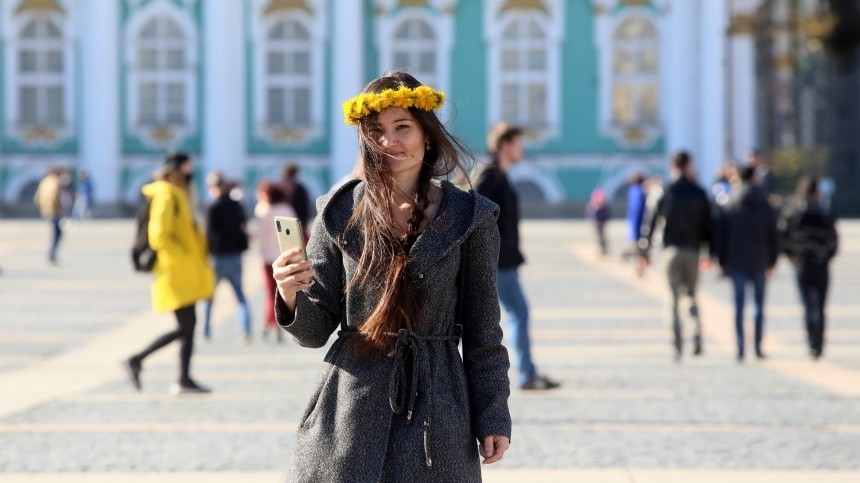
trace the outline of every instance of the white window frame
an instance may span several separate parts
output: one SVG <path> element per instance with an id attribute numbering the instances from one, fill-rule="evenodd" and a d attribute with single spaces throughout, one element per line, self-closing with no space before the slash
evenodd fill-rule
<path id="1" fill-rule="evenodd" d="M 29 11 L 15 14 L 11 3 L 5 3 L 0 20 L 4 23 L 2 40 L 6 62 L 5 77 L 5 109 L 0 115 L 4 116 L 8 136 L 26 147 L 56 147 L 73 138 L 75 133 L 75 86 L 76 68 L 74 22 L 70 12 Z M 22 87 L 33 87 L 37 89 L 37 118 L 35 122 L 21 123 L 21 104 L 20 92 Z M 40 38 L 28 41 L 22 38 L 24 28 L 32 22 L 49 22 L 59 31 L 60 37 L 56 39 Z M 57 122 L 49 122 L 46 118 L 47 103 L 45 90 L 50 87 L 58 87 L 62 93 L 62 119 Z M 24 49 L 37 51 L 37 72 L 26 73 L 20 71 L 19 54 Z M 62 69 L 58 72 L 47 72 L 41 69 L 47 50 L 58 50 L 62 56 Z"/>
<path id="2" fill-rule="evenodd" d="M 251 70 L 253 117 L 251 121 L 254 137 L 263 140 L 272 146 L 281 147 L 301 147 L 321 138 L 325 133 L 325 59 L 327 36 L 327 15 L 323 0 L 306 0 L 311 12 L 301 9 L 290 9 L 264 15 L 264 11 L 270 0 L 253 0 L 251 29 L 249 33 L 252 46 Z M 279 74 L 274 79 L 267 71 L 267 59 L 269 51 L 269 34 L 276 25 L 290 21 L 300 23 L 309 34 L 307 51 L 309 55 L 310 69 L 306 83 L 298 81 L 293 74 Z M 305 125 L 287 124 L 270 124 L 268 117 L 268 87 L 305 87 L 310 89 L 310 102 L 309 123 Z"/>
<path id="3" fill-rule="evenodd" d="M 126 28 L 125 35 L 124 67 L 126 71 L 126 128 L 129 134 L 138 138 L 153 147 L 165 147 L 161 144 L 179 145 L 196 132 L 199 125 L 197 103 L 198 95 L 199 35 L 198 28 L 191 14 L 178 8 L 168 0 L 156 0 L 133 16 Z M 142 40 L 142 31 L 150 22 L 160 18 L 168 18 L 182 31 L 184 40 L 182 44 L 184 57 L 182 70 L 165 70 L 147 71 L 140 68 L 140 53 Z M 158 87 L 158 96 L 166 96 L 167 84 L 177 84 L 184 86 L 184 122 L 166 122 L 167 102 L 159 103 L 156 124 L 140 123 L 140 102 L 141 86 L 148 82 L 154 82 Z M 161 137 L 166 128 L 171 135 L 168 142 Z M 159 42 L 163 48 L 165 40 L 160 38 Z M 156 50 L 160 55 L 163 50 Z"/>
<path id="4" fill-rule="evenodd" d="M 272 24 L 266 34 L 266 42 L 264 54 L 265 89 L 261 95 L 265 100 L 264 117 L 269 128 L 290 128 L 298 130 L 307 130 L 313 122 L 313 110 L 309 103 L 308 121 L 303 125 L 298 122 L 295 110 L 291 112 L 287 92 L 302 88 L 306 88 L 310 94 L 314 91 L 313 62 L 313 47 L 312 36 L 306 25 L 298 20 L 288 18 L 282 19 Z M 283 54 L 287 59 L 291 54 L 304 53 L 308 58 L 308 69 L 307 73 L 290 72 L 285 68 L 284 72 L 278 73 L 269 72 L 268 58 L 271 53 Z M 270 110 L 272 102 L 268 91 L 273 88 L 282 88 L 286 98 L 282 101 L 285 120 L 275 125 L 270 118 Z M 271 39 L 271 33 L 278 25 L 295 24 L 305 31 L 306 37 L 299 39 Z"/>
<path id="5" fill-rule="evenodd" d="M 610 138 L 623 147 L 640 149 L 650 147 L 663 135 L 664 103 L 663 81 L 666 61 L 662 19 L 654 9 L 646 6 L 630 6 L 619 9 L 613 5 L 606 5 L 605 12 L 597 16 L 595 32 L 595 44 L 598 49 L 599 122 L 601 133 Z M 657 33 L 655 49 L 658 55 L 656 72 L 646 76 L 625 76 L 624 80 L 619 79 L 614 70 L 614 60 L 616 43 L 615 33 L 625 20 L 640 18 L 649 21 Z M 640 85 L 651 83 L 656 86 L 658 99 L 656 121 L 648 123 L 636 122 L 629 124 L 615 123 L 613 109 L 614 86 L 629 83 Z"/>
<path id="6" fill-rule="evenodd" d="M 511 9 L 502 11 L 506 4 L 507 0 L 484 0 L 484 32 L 488 50 L 487 129 L 502 119 L 502 86 L 509 78 L 519 85 L 539 82 L 545 85 L 546 92 L 545 107 L 546 117 L 544 126 L 538 127 L 523 125 L 527 132 L 526 143 L 533 145 L 541 145 L 559 136 L 561 132 L 561 63 L 562 45 L 565 39 L 565 0 L 542 0 L 546 11 L 536 10 Z M 514 22 L 523 22 L 527 24 L 531 21 L 536 22 L 543 29 L 545 37 L 546 67 L 540 74 L 523 72 L 507 73 L 502 68 L 502 54 L 507 43 L 503 32 Z"/>
<path id="7" fill-rule="evenodd" d="M 375 42 L 379 55 L 379 74 L 395 69 L 394 56 L 396 52 L 410 49 L 396 48 L 395 35 L 401 26 L 406 22 L 412 20 L 422 21 L 434 31 L 435 56 L 435 79 L 421 79 L 421 73 L 409 70 L 420 82 L 425 83 L 437 90 L 449 93 L 451 84 L 451 55 L 455 39 L 454 18 L 457 0 L 429 0 L 423 7 L 407 7 L 400 5 L 398 0 L 375 0 L 376 10 L 384 13 L 376 17 Z M 446 102 L 439 114 L 445 120 L 451 112 L 450 105 Z"/>

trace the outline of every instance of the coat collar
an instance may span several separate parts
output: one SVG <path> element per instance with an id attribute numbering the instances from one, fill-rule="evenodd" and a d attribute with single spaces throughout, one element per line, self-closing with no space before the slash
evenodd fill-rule
<path id="1" fill-rule="evenodd" d="M 417 239 L 410 252 L 407 264 L 410 273 L 420 273 L 461 245 L 476 225 L 477 211 L 476 195 L 473 191 L 465 192 L 446 180 L 432 180 L 435 184 L 441 188 L 443 193 L 439 208 L 434 219 Z M 366 186 L 363 181 L 351 181 L 330 195 L 325 206 L 321 211 L 322 222 L 332 239 L 336 241 L 344 253 L 354 260 L 360 260 L 363 243 L 363 237 L 359 229 L 353 228 L 347 229 L 348 222 L 362 197 Z"/>

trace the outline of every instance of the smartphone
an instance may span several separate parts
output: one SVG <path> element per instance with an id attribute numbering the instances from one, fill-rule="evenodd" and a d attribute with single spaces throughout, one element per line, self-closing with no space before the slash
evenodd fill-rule
<path id="1" fill-rule="evenodd" d="M 276 234 L 280 249 L 282 253 L 292 249 L 299 248 L 301 253 L 294 257 L 289 261 L 296 262 L 306 260 L 307 256 L 304 241 L 304 237 L 301 223 L 299 219 L 290 217 L 276 216 L 274 219 Z M 309 281 L 303 280 L 302 283 L 308 283 Z"/>

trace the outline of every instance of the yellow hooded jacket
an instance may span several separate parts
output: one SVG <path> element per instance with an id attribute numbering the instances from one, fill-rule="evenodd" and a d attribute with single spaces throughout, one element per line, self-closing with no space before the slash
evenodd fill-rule
<path id="1" fill-rule="evenodd" d="M 207 259 L 208 249 L 205 235 L 194 223 L 187 197 L 181 189 L 165 181 L 156 181 L 143 187 L 142 192 L 151 202 L 148 230 L 149 244 L 157 254 L 156 262 L 153 270 L 152 299 L 153 309 L 157 312 L 172 311 L 193 304 L 199 300 L 212 298 L 215 286 L 215 279 L 213 270 Z"/>

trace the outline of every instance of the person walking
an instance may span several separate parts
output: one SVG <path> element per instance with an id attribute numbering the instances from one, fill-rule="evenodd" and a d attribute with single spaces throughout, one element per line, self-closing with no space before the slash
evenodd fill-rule
<path id="1" fill-rule="evenodd" d="M 531 344 L 529 330 L 529 310 L 527 301 L 519 280 L 517 270 L 525 261 L 519 246 L 519 216 L 518 195 L 507 175 L 508 170 L 520 161 L 523 155 L 522 132 L 521 128 L 501 122 L 494 126 L 488 134 L 487 145 L 491 160 L 479 175 L 475 186 L 475 190 L 499 206 L 498 229 L 500 236 L 500 246 L 498 262 L 497 289 L 498 298 L 505 311 L 508 321 L 509 335 L 513 345 L 516 364 L 519 374 L 519 387 L 525 390 L 540 390 L 557 388 L 560 384 L 546 376 L 539 374 L 531 356 Z"/>
<path id="2" fill-rule="evenodd" d="M 55 167 L 50 167 L 47 172 L 38 185 L 34 198 L 34 203 L 38 206 L 41 216 L 50 221 L 51 229 L 51 236 L 48 254 L 48 260 L 50 264 L 57 265 L 57 254 L 59 246 L 63 233 L 63 217 L 67 209 L 63 201 L 64 197 L 61 179 L 62 172 L 61 168 Z"/>
<path id="3" fill-rule="evenodd" d="M 705 190 L 697 183 L 691 156 L 685 151 L 679 151 L 673 156 L 671 167 L 674 180 L 667 188 L 657 202 L 656 207 L 644 224 L 640 241 L 642 264 L 650 264 L 650 250 L 652 246 L 652 237 L 657 226 L 662 220 L 663 228 L 662 238 L 671 298 L 671 317 L 676 361 L 681 361 L 683 352 L 683 330 L 679 307 L 682 296 L 689 297 L 689 313 L 695 323 L 693 337 L 693 355 L 701 355 L 703 351 L 703 338 L 701 317 L 696 299 L 696 294 L 700 265 L 705 271 L 711 267 L 711 259 L 716 253 L 713 235 L 712 209 Z M 706 247 L 710 255 L 701 253 Z"/>
<path id="4" fill-rule="evenodd" d="M 766 279 L 772 275 L 777 260 L 779 240 L 776 215 L 766 198 L 766 194 L 756 183 L 756 167 L 746 166 L 740 170 L 741 185 L 733 192 L 729 201 L 719 215 L 718 242 L 719 262 L 724 274 L 731 278 L 734 294 L 737 341 L 737 360 L 743 363 L 745 352 L 744 327 L 744 312 L 746 289 L 749 284 L 753 285 L 755 309 L 755 332 L 754 345 L 756 357 L 761 360 L 767 358 L 762 348 L 764 332 L 764 316 Z"/>
<path id="5" fill-rule="evenodd" d="M 640 237 L 640 231 L 647 207 L 646 203 L 645 178 L 641 173 L 634 173 L 628 180 L 626 220 L 627 224 L 627 236 L 629 243 L 629 248 L 622 253 L 622 258 L 626 260 L 638 257 L 639 251 L 637 244 Z"/>
<path id="6" fill-rule="evenodd" d="M 77 179 L 75 199 L 73 209 L 73 214 L 74 218 L 79 219 L 92 218 L 93 214 L 92 210 L 92 206 L 94 198 L 94 188 L 92 179 L 89 173 L 86 169 L 79 169 L 77 173 Z"/>
<path id="7" fill-rule="evenodd" d="M 812 177 L 801 177 L 797 185 L 796 196 L 787 206 L 783 212 L 779 225 L 783 250 L 794 266 L 799 295 L 804 307 L 804 317 L 810 356 L 817 360 L 823 355 L 826 321 L 825 307 L 829 283 L 829 264 L 838 251 L 838 238 L 833 215 L 821 206 L 818 178 Z"/>
<path id="8" fill-rule="evenodd" d="M 286 163 L 283 168 L 283 184 L 284 190 L 287 196 L 287 203 L 296 211 L 297 217 L 300 220 L 306 239 L 309 233 L 311 214 L 311 200 L 307 189 L 299 180 L 299 167 L 293 163 Z"/>
<path id="9" fill-rule="evenodd" d="M 273 264 L 281 253 L 275 229 L 274 220 L 276 216 L 297 217 L 294 209 L 288 204 L 286 194 L 278 184 L 263 179 L 259 184 L 257 190 L 257 203 L 254 210 L 257 221 L 256 236 L 263 264 L 263 271 L 265 284 L 264 299 L 264 324 L 262 330 L 262 334 L 265 339 L 270 331 L 274 331 L 277 343 L 281 343 L 283 331 L 276 324 L 274 312 L 274 308 L 276 285 L 273 275 Z"/>
<path id="10" fill-rule="evenodd" d="M 207 244 L 205 235 L 195 224 L 189 200 L 193 170 L 191 157 L 182 152 L 167 154 L 162 170 L 156 176 L 156 181 L 146 185 L 141 190 L 150 203 L 150 215 L 148 227 L 149 246 L 157 253 L 153 270 L 152 299 L 153 310 L 157 312 L 173 311 L 178 325 L 176 329 L 159 337 L 143 350 L 124 361 L 123 366 L 133 388 L 139 391 L 141 387 L 140 377 L 144 361 L 149 355 L 176 340 L 181 340 L 179 380 L 171 386 L 171 394 L 210 392 L 208 388 L 200 385 L 190 377 L 190 369 L 196 321 L 195 303 L 200 300 L 211 299 L 215 285 L 213 271 L 207 259 Z"/>
<path id="11" fill-rule="evenodd" d="M 346 123 L 357 124 L 366 180 L 353 180 L 320 198 L 305 261 L 294 261 L 299 249 L 285 251 L 272 266 L 278 289 L 275 320 L 304 347 L 323 347 L 336 329 L 338 337 L 327 353 L 319 384 L 299 423 L 288 480 L 302 482 L 341 481 L 372 482 L 481 482 L 480 451 L 486 465 L 501 460 L 509 446 L 511 430 L 507 352 L 503 345 L 495 287 L 499 237 L 496 225 L 497 207 L 485 198 L 440 179 L 461 164 L 464 148 L 449 134 L 434 112 L 442 106 L 445 94 L 423 85 L 405 71 L 394 71 L 370 82 L 362 93 L 343 104 Z M 457 348 L 462 339 L 462 358 Z"/>
<path id="12" fill-rule="evenodd" d="M 586 215 L 593 223 L 597 237 L 601 255 L 605 257 L 608 253 L 608 243 L 605 231 L 605 228 L 611 216 L 610 208 L 606 201 L 603 190 L 596 189 L 591 192 L 590 200 L 586 207 Z"/>
<path id="13" fill-rule="evenodd" d="M 206 231 L 208 244 L 214 265 L 216 286 L 221 280 L 227 280 L 234 292 L 239 306 L 239 319 L 241 326 L 241 339 L 244 344 L 251 343 L 251 316 L 247 300 L 243 290 L 242 279 L 242 254 L 249 246 L 247 230 L 247 218 L 244 207 L 237 201 L 231 198 L 230 193 L 233 188 L 221 172 L 213 171 L 207 176 L 206 183 L 210 195 L 214 200 L 207 210 L 206 221 Z M 208 299 L 204 304 L 203 337 L 208 340 L 211 336 L 211 322 L 213 299 Z"/>

